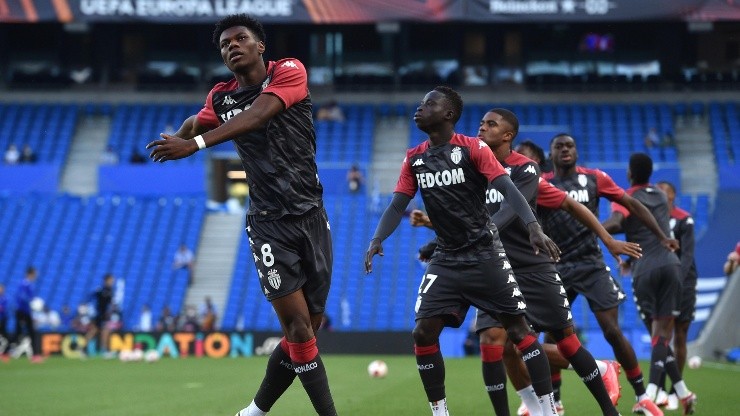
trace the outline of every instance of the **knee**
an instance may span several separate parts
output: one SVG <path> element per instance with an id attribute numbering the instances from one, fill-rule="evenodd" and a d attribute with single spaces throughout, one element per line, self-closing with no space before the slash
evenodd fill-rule
<path id="1" fill-rule="evenodd" d="M 607 342 L 612 345 L 620 342 L 621 338 L 622 338 L 622 334 L 621 330 L 616 322 L 609 322 L 602 326 L 603 335 Z"/>
<path id="2" fill-rule="evenodd" d="M 427 346 L 434 345 L 438 343 L 438 334 L 430 328 L 424 325 L 417 324 L 412 332 L 412 336 L 414 340 L 415 345 L 422 346 Z"/>
<path id="3" fill-rule="evenodd" d="M 305 342 L 309 340 L 314 337 L 314 331 L 310 322 L 301 320 L 296 320 L 285 326 L 285 335 L 287 340 L 291 342 Z"/>
<path id="4" fill-rule="evenodd" d="M 507 335 L 506 331 L 502 328 L 488 328 L 480 333 L 480 340 L 481 344 L 498 345 L 504 345 L 507 339 Z"/>
<path id="5" fill-rule="evenodd" d="M 518 344 L 530 333 L 529 328 L 524 325 L 513 325 L 506 329 L 508 337 L 514 344 Z"/>

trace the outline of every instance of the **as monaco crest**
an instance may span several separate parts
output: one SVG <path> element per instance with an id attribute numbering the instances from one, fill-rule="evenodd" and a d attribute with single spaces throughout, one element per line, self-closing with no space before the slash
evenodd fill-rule
<path id="1" fill-rule="evenodd" d="M 462 158 L 461 151 L 460 147 L 454 147 L 452 151 L 450 157 L 451 155 L 451 159 L 455 164 L 459 164 Z"/>
<path id="2" fill-rule="evenodd" d="M 578 177 L 578 182 L 582 187 L 586 187 L 586 186 L 588 182 L 586 175 L 582 174 L 579 174 Z"/>
<path id="3" fill-rule="evenodd" d="M 274 289 L 278 289 L 280 287 L 281 283 L 281 279 L 279 274 L 276 269 L 270 269 L 267 274 L 268 280 L 270 284 Z"/>

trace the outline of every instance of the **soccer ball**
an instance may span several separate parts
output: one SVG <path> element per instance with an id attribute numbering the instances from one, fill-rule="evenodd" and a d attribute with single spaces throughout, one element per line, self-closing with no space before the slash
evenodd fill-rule
<path id="1" fill-rule="evenodd" d="M 152 363 L 157 361 L 160 359 L 160 355 L 156 350 L 152 349 L 153 350 L 149 350 L 144 353 L 144 360 L 149 363 Z"/>
<path id="2" fill-rule="evenodd" d="M 132 357 L 132 351 L 130 350 L 123 350 L 121 351 L 120 351 L 118 356 L 121 362 L 127 362 L 131 361 Z"/>
<path id="3" fill-rule="evenodd" d="M 688 364 L 689 368 L 693 369 L 697 369 L 701 367 L 702 363 L 702 358 L 699 356 L 693 356 L 688 359 Z"/>
<path id="4" fill-rule="evenodd" d="M 371 362 L 368 366 L 367 370 L 370 377 L 375 378 L 382 378 L 386 376 L 388 372 L 388 368 L 385 362 L 381 360 L 376 360 Z"/>

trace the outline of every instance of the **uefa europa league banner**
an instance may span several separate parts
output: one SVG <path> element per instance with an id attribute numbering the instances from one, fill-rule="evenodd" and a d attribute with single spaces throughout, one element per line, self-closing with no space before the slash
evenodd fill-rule
<path id="1" fill-rule="evenodd" d="M 740 19 L 740 7 L 737 0 L 50 0 L 0 0 L 0 22 L 26 22 L 49 21 L 74 22 L 133 22 L 170 23 L 212 23 L 224 16 L 236 13 L 247 13 L 267 23 L 281 23 L 352 24 L 403 21 L 443 22 L 448 21 L 505 22 L 552 22 L 613 21 L 702 19 L 718 19 L 733 20 Z M 703 13 L 704 9 L 722 12 Z"/>

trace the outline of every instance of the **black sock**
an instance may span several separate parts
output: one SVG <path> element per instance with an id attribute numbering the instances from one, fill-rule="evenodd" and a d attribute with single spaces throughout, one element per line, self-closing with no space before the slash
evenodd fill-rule
<path id="1" fill-rule="evenodd" d="M 576 335 L 572 334 L 557 343 L 558 349 L 561 353 L 571 364 L 573 368 L 580 377 L 598 403 L 604 415 L 617 415 L 618 413 L 611 401 L 602 379 L 597 365 L 590 352 L 583 348 Z"/>
<path id="2" fill-rule="evenodd" d="M 522 358 L 529 372 L 533 388 L 538 397 L 547 395 L 553 392 L 550 370 L 549 364 L 545 353 L 540 343 L 534 335 L 528 334 L 521 342 L 517 343 L 517 348 L 522 354 Z"/>
<path id="3" fill-rule="evenodd" d="M 482 362 L 482 370 L 485 387 L 497 416 L 509 416 L 508 400 L 506 388 L 506 375 L 502 359 L 504 347 L 499 345 L 481 344 L 480 347 Z"/>
<path id="4" fill-rule="evenodd" d="M 665 372 L 671 380 L 672 384 L 674 385 L 680 381 L 682 381 L 682 377 L 678 368 L 678 365 L 672 350 L 670 347 L 667 347 L 667 355 L 665 368 Z M 665 376 L 664 374 L 663 380 L 665 380 Z"/>
<path id="5" fill-rule="evenodd" d="M 667 372 L 664 372 L 662 376 L 661 377 L 660 382 L 658 385 L 659 390 L 663 390 L 665 391 L 666 380 Z"/>
<path id="6" fill-rule="evenodd" d="M 625 374 L 629 382 L 632 386 L 634 390 L 637 397 L 643 396 L 646 392 L 644 384 L 644 378 L 641 370 L 639 365 L 633 369 L 625 369 Z"/>
<path id="7" fill-rule="evenodd" d="M 293 367 L 310 399 L 316 412 L 322 416 L 335 416 L 337 414 L 331 394 L 325 368 L 319 354 L 316 345 L 316 339 L 314 338 L 304 343 L 292 343 L 288 342 Z"/>
<path id="8" fill-rule="evenodd" d="M 668 352 L 667 340 L 663 337 L 657 336 L 659 337 L 653 337 L 652 342 L 651 365 L 649 379 L 649 383 L 652 384 L 658 385 L 665 370 L 665 366 Z"/>
<path id="9" fill-rule="evenodd" d="M 416 358 L 418 370 L 429 402 L 435 402 L 446 398 L 445 387 L 445 368 L 443 358 L 439 346 L 435 344 L 431 346 L 414 346 L 414 351 Z"/>
<path id="10" fill-rule="evenodd" d="M 283 337 L 270 356 L 268 360 L 267 366 L 264 377 L 254 399 L 255 404 L 262 410 L 268 412 L 274 404 L 293 382 L 296 376 L 289 353 L 289 348 L 286 339 Z"/>

